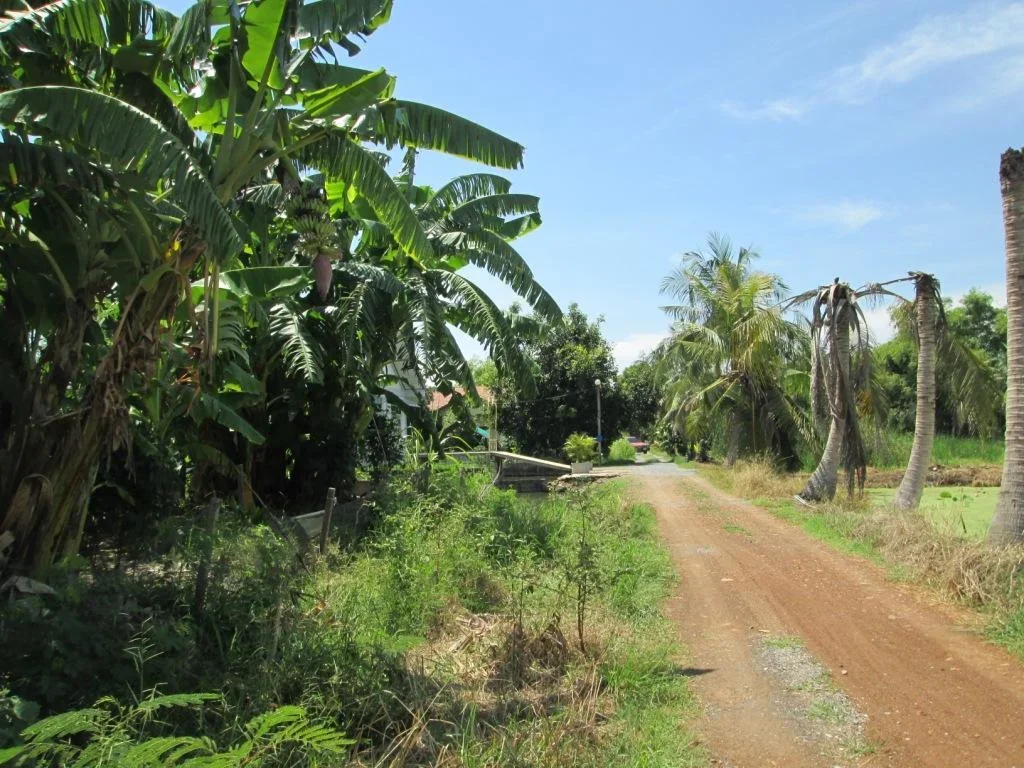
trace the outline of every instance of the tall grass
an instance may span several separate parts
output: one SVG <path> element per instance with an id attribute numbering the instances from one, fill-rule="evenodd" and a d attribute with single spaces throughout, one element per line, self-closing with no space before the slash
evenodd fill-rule
<path id="1" fill-rule="evenodd" d="M 1004 456 L 1004 442 L 1000 439 L 983 439 L 940 434 L 935 437 L 932 452 L 932 463 L 949 466 L 980 464 L 1001 464 Z M 906 468 L 913 441 L 913 434 L 889 432 L 883 435 L 880 440 L 872 440 L 870 434 L 866 436 L 869 446 L 869 464 L 877 468 L 888 469 Z"/>
<path id="2" fill-rule="evenodd" d="M 223 693 L 223 705 L 199 719 L 170 718 L 148 736 L 185 732 L 212 736 L 239 729 L 256 714 L 295 705 L 356 741 L 341 765 L 537 766 L 698 765 L 705 759 L 685 729 L 696 710 L 685 677 L 679 675 L 680 650 L 660 609 L 674 582 L 669 559 L 658 540 L 651 509 L 624 501 L 622 486 L 608 485 L 586 493 L 554 496 L 538 503 L 489 487 L 486 480 L 437 467 L 426 490 L 400 478 L 373 504 L 369 533 L 332 549 L 326 557 L 300 552 L 268 531 L 227 517 L 218 542 L 205 615 L 199 624 L 189 616 L 192 554 L 186 541 L 160 561 L 136 564 L 134 572 L 66 573 L 56 596 L 39 596 L 0 607 L 0 692 L 42 704 L 42 715 L 88 706 L 104 695 L 129 700 L 157 687 L 164 693 L 203 690 Z"/>

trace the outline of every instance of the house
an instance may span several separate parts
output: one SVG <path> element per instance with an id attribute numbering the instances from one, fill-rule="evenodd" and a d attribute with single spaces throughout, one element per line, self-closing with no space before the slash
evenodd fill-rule
<path id="1" fill-rule="evenodd" d="M 410 408 L 421 408 L 428 397 L 415 368 L 403 366 L 400 370 L 396 364 L 392 363 L 387 366 L 384 373 L 385 378 L 390 382 L 384 389 Z M 408 437 L 410 429 L 409 420 L 405 410 L 392 403 L 385 396 L 381 395 L 376 398 L 378 413 L 387 415 L 395 419 L 398 425 L 400 434 L 404 438 Z"/>

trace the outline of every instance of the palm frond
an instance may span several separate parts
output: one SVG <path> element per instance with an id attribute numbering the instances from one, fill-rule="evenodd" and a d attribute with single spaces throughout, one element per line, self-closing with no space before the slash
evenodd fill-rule
<path id="1" fill-rule="evenodd" d="M 300 377 L 309 384 L 319 384 L 323 382 L 323 351 L 317 343 L 306 324 L 307 313 L 300 313 L 287 304 L 277 304 L 270 312 L 270 331 L 280 345 L 282 357 L 288 375 Z"/>
<path id="2" fill-rule="evenodd" d="M 309 167 L 319 169 L 329 181 L 342 181 L 358 190 L 379 218 L 389 229 L 396 242 L 408 255 L 422 262 L 428 262 L 432 255 L 432 248 L 427 237 L 404 195 L 373 154 L 352 140 L 346 132 L 331 132 L 327 137 L 301 150 L 298 158 Z"/>
<path id="3" fill-rule="evenodd" d="M 391 100 L 373 108 L 370 112 L 375 140 L 385 144 L 389 149 L 395 146 L 431 149 L 505 169 L 522 168 L 524 148 L 519 144 L 493 131 L 459 116 L 435 107 L 404 100 Z"/>
<path id="4" fill-rule="evenodd" d="M 461 224 L 491 223 L 496 218 L 502 219 L 506 217 L 533 214 L 538 213 L 539 198 L 533 195 L 505 193 L 478 197 L 470 200 L 452 210 L 450 214 L 452 221 Z"/>
<path id="5" fill-rule="evenodd" d="M 456 326 L 479 341 L 498 365 L 501 372 L 513 378 L 519 391 L 528 395 L 532 389 L 533 378 L 531 369 L 515 340 L 512 330 L 505 315 L 479 287 L 463 276 L 456 273 L 437 271 L 434 278 L 445 288 L 446 294 L 454 300 L 454 311 L 450 313 Z"/>
<path id="6" fill-rule="evenodd" d="M 317 2 L 304 2 L 299 9 L 299 37 L 310 37 L 317 41 L 332 40 L 339 43 L 350 35 L 367 35 L 389 19 L 393 3 L 392 0 L 317 0 Z"/>
<path id="7" fill-rule="evenodd" d="M 118 182 L 117 177 L 109 169 L 59 145 L 27 142 L 20 137 L 4 131 L 0 136 L 0 183 L 11 186 L 21 186 L 29 189 L 53 186 L 82 189 L 97 195 L 114 188 Z"/>
<path id="8" fill-rule="evenodd" d="M 108 49 L 114 45 L 131 43 L 138 38 L 148 35 L 163 37 L 175 22 L 174 15 L 144 0 L 54 0 L 35 8 L 9 9 L 0 16 L 0 53 L 13 58 L 18 52 L 35 51 L 51 55 L 55 44 L 68 48 L 82 44 Z"/>
<path id="9" fill-rule="evenodd" d="M 942 373 L 940 384 L 952 397 L 958 421 L 983 435 L 990 435 L 997 425 L 999 412 L 1003 402 L 1003 392 L 998 377 L 986 357 L 944 326 L 940 326 L 937 347 L 938 366 Z"/>
<path id="10" fill-rule="evenodd" d="M 132 171 L 153 188 L 168 183 L 171 196 L 202 235 L 215 259 L 228 259 L 241 249 L 242 242 L 230 216 L 219 200 L 216 192 L 184 145 L 155 119 L 128 103 L 95 91 L 65 86 L 37 86 L 0 93 L 0 121 L 22 125 L 32 132 L 70 143 L 84 150 L 92 150 L 128 171 Z"/>
<path id="11" fill-rule="evenodd" d="M 471 200 L 481 197 L 509 193 L 512 183 L 502 176 L 486 173 L 474 173 L 456 177 L 437 189 L 425 207 L 425 212 L 432 218 L 440 218 L 449 211 Z"/>
<path id="12" fill-rule="evenodd" d="M 438 239 L 444 250 L 452 249 L 457 253 L 465 256 L 474 264 L 486 270 L 510 287 L 539 313 L 549 319 L 561 318 L 561 311 L 554 299 L 536 280 L 526 261 L 511 245 L 498 235 L 485 230 L 478 230 L 470 232 L 449 233 Z"/>

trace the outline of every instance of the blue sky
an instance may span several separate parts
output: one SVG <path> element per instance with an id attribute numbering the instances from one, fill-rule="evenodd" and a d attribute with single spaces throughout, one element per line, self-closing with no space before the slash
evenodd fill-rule
<path id="1" fill-rule="evenodd" d="M 679 253 L 701 247 L 712 229 L 760 250 L 762 268 L 779 273 L 793 289 L 806 289 L 838 276 L 855 284 L 903 276 L 909 268 L 936 272 L 948 296 L 975 286 L 1000 294 L 1004 283 L 998 157 L 1007 146 L 1024 144 L 1024 2 L 975 3 L 905 0 L 697 3 L 642 0 L 626 5 L 608 0 L 522 0 L 514 5 L 486 0 L 396 1 L 392 21 L 368 40 L 355 66 L 385 66 L 398 77 L 398 95 L 449 109 L 498 130 L 527 146 L 526 170 L 511 173 L 515 190 L 540 195 L 545 225 L 517 244 L 538 277 L 564 307 L 575 300 L 590 316 L 603 315 L 605 332 L 623 363 L 657 342 L 667 328 L 657 287 Z M 423 158 L 418 179 L 435 185 L 474 166 L 451 158 Z M 512 296 L 486 283 L 503 304 Z M 885 325 L 881 308 L 874 324 Z"/>

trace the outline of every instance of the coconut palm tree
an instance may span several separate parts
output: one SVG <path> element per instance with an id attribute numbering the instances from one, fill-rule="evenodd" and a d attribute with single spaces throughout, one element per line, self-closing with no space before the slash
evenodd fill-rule
<path id="1" fill-rule="evenodd" d="M 893 503 L 900 509 L 915 509 L 919 506 L 930 462 L 936 424 L 936 403 L 939 388 L 935 373 L 939 367 L 943 372 L 942 391 L 947 399 L 953 402 L 962 418 L 975 429 L 986 430 L 995 422 L 996 405 L 1001 399 L 999 385 L 991 365 L 951 330 L 947 323 L 938 280 L 932 275 L 912 271 L 909 279 L 915 285 L 915 299 L 911 303 L 892 293 L 899 301 L 892 311 L 893 319 L 906 335 L 916 340 L 918 347 L 915 432 L 908 466 Z"/>
<path id="2" fill-rule="evenodd" d="M 941 305 L 938 282 L 933 275 L 922 273 L 913 273 L 915 291 L 914 309 L 916 317 L 918 347 L 917 392 L 914 438 L 907 469 L 896 494 L 894 505 L 902 509 L 917 509 L 922 496 L 934 439 L 936 412 L 936 379 L 935 375 L 938 315 Z"/>
<path id="3" fill-rule="evenodd" d="M 1024 541 L 1024 151 L 1009 149 L 1001 157 L 1000 176 L 1006 249 L 1008 332 L 1007 344 L 1008 358 L 1008 374 L 1006 408 L 1006 449 L 1001 486 L 995 515 L 988 534 L 989 541 L 995 544 L 1004 544 Z"/>
<path id="4" fill-rule="evenodd" d="M 858 380 L 863 379 L 863 372 L 853 365 L 855 347 L 851 342 L 851 334 L 856 332 L 858 356 L 862 360 L 870 357 L 862 352 L 867 349 L 862 312 L 858 305 L 859 294 L 837 278 L 831 285 L 818 289 L 814 294 L 811 333 L 812 356 L 811 391 L 811 409 L 816 418 L 820 410 L 827 409 L 829 428 L 821 459 L 797 498 L 807 502 L 829 500 L 835 496 L 840 464 L 846 464 L 851 494 L 854 486 L 863 487 L 866 468 L 866 453 L 860 429 L 857 402 Z M 805 300 L 809 294 L 804 294 L 793 301 Z M 822 391 L 825 396 L 823 404 L 821 397 Z"/>
<path id="5" fill-rule="evenodd" d="M 679 266 L 662 282 L 662 292 L 672 295 L 679 303 L 662 308 L 675 320 L 670 338 L 659 349 L 659 375 L 664 383 L 668 418 L 676 432 L 709 437 L 715 433 L 726 435 L 727 462 L 731 464 L 742 454 L 770 450 L 782 456 L 795 457 L 803 420 L 796 402 L 784 385 L 789 361 L 799 356 L 806 338 L 801 328 L 786 317 L 779 306 L 786 289 L 778 277 L 752 269 L 757 253 L 745 247 L 735 252 L 727 239 L 713 234 L 708 239 L 708 252 L 688 252 Z"/>

